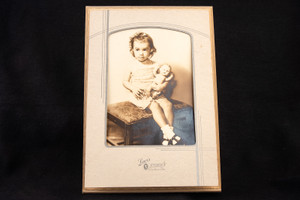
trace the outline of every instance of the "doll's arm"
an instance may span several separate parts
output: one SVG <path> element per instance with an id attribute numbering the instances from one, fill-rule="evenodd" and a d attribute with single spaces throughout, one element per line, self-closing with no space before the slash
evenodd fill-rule
<path id="1" fill-rule="evenodd" d="M 174 75 L 171 71 L 170 74 L 167 78 L 166 76 L 165 82 L 166 80 L 167 82 L 174 78 Z"/>

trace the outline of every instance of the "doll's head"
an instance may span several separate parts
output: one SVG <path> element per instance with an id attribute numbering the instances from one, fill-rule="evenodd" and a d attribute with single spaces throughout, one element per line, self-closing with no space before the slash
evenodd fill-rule
<path id="1" fill-rule="evenodd" d="M 164 64 L 162 65 L 158 68 L 157 73 L 162 75 L 166 77 L 168 77 L 171 72 L 171 66 L 167 64 Z"/>
<path id="2" fill-rule="evenodd" d="M 134 35 L 134 36 L 130 38 L 129 45 L 131 54 L 135 57 L 138 61 L 143 62 L 151 58 L 156 51 L 156 49 L 154 46 L 152 38 L 147 34 L 143 32 L 139 32 Z"/>

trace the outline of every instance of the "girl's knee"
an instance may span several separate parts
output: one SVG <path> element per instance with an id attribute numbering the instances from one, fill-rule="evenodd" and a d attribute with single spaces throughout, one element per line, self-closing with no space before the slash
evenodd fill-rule
<path id="1" fill-rule="evenodd" d="M 168 110 L 172 110 L 173 104 L 169 101 L 165 101 L 163 104 L 163 109 Z"/>
<path id="2" fill-rule="evenodd" d="M 159 109 L 160 107 L 158 103 L 154 101 L 152 101 L 149 107 L 149 108 L 151 111 Z"/>

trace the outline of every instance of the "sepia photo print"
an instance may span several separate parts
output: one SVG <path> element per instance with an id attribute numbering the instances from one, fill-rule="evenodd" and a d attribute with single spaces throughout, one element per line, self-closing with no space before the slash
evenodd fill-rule
<path id="1" fill-rule="evenodd" d="M 107 146 L 134 145 L 191 145 L 195 144 L 193 102 L 193 75 L 191 36 L 181 31 L 162 28 L 150 28 L 122 30 L 109 35 L 108 40 L 108 64 L 107 97 Z"/>

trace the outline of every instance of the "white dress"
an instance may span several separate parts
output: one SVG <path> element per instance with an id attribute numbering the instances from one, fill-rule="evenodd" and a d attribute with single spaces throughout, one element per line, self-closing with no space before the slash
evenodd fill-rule
<path id="1" fill-rule="evenodd" d="M 154 67 L 158 64 L 152 61 L 152 64 L 145 65 L 137 61 L 131 66 L 131 73 L 130 82 L 132 85 L 145 90 L 152 84 L 155 77 L 153 73 Z M 143 109 L 147 108 L 150 103 L 151 103 L 152 99 L 153 98 L 145 96 L 140 99 L 137 99 L 133 93 L 132 94 L 129 100 L 131 102 L 137 106 Z"/>

